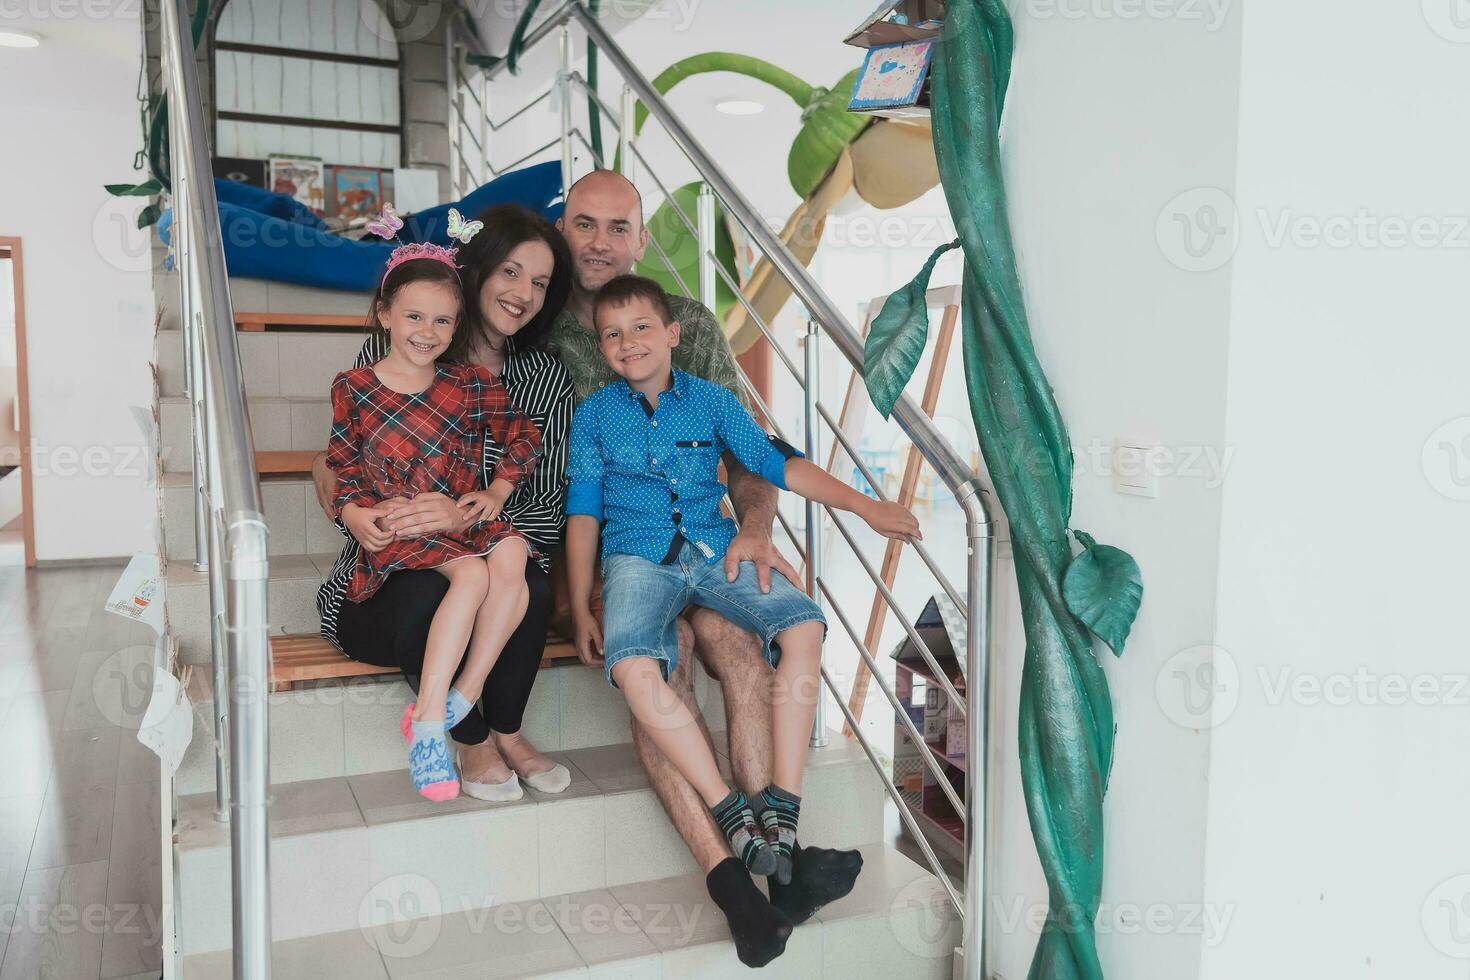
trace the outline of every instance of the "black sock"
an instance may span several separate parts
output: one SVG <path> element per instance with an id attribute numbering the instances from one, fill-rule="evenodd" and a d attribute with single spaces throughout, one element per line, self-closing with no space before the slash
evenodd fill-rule
<path id="1" fill-rule="evenodd" d="M 775 873 L 777 863 L 775 855 L 769 846 L 744 794 L 737 790 L 732 792 L 711 809 L 715 822 L 726 837 L 733 854 L 753 873 L 764 875 Z"/>
<path id="2" fill-rule="evenodd" d="M 789 884 L 792 879 L 792 854 L 796 838 L 800 809 L 800 797 L 777 786 L 773 783 L 760 794 L 761 807 L 759 817 L 765 838 L 776 857 L 775 879 L 782 884 Z"/>
<path id="3" fill-rule="evenodd" d="M 805 848 L 798 843 L 793 848 L 793 870 L 790 884 L 781 885 L 775 878 L 768 879 L 771 903 L 795 924 L 800 924 L 825 905 L 843 897 L 851 891 L 862 868 L 863 857 L 857 850 L 835 850 L 815 847 Z"/>
<path id="4" fill-rule="evenodd" d="M 791 921 L 766 898 L 755 885 L 745 867 L 738 858 L 727 858 L 710 871 L 706 879 L 708 892 L 727 918 L 739 960 L 750 968 L 762 967 L 782 954 L 793 927 Z"/>

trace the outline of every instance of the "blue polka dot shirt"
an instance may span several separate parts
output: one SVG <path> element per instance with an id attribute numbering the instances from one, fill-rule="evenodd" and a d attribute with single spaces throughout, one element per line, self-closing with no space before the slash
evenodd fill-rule
<path id="1" fill-rule="evenodd" d="M 762 430 L 728 389 L 674 369 L 670 388 L 660 395 L 656 410 L 623 380 L 592 393 L 577 410 L 571 428 L 567 513 L 591 516 L 603 522 L 602 555 L 631 554 L 661 563 L 673 561 L 686 540 L 712 563 L 722 559 L 737 530 L 733 521 L 719 513 L 726 487 L 718 479 L 717 465 L 727 449 L 749 470 L 785 490 L 784 461 L 801 453 Z"/>

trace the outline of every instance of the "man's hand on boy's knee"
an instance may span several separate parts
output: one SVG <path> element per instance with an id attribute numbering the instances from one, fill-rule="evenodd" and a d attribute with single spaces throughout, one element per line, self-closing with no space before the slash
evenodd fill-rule
<path id="1" fill-rule="evenodd" d="M 756 524 L 747 523 L 732 541 L 727 550 L 724 562 L 727 582 L 737 579 L 740 561 L 751 561 L 755 566 L 761 593 L 770 592 L 772 569 L 781 573 L 798 588 L 804 588 L 797 570 L 776 548 L 768 529 L 763 529 Z"/>

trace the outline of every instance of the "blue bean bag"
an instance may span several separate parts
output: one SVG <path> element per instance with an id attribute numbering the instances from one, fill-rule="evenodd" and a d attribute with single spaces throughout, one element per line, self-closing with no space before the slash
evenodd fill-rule
<path id="1" fill-rule="evenodd" d="M 375 237 L 360 241 L 330 233 L 320 218 L 291 197 L 231 181 L 215 179 L 227 269 L 231 276 L 264 279 L 314 287 L 366 292 L 375 289 L 396 242 L 387 242 Z M 496 204 L 516 203 L 553 221 L 560 217 L 562 188 L 559 162 L 552 161 L 505 174 L 471 192 L 459 201 L 407 215 L 398 239 L 403 242 L 431 242 L 445 246 L 456 244 L 447 237 L 448 210 L 453 207 L 469 218 Z M 172 209 L 164 211 L 157 226 L 164 243 L 171 243 Z"/>

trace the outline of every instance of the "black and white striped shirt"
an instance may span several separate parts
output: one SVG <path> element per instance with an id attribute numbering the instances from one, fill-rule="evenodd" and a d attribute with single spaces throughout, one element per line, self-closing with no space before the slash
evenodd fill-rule
<path id="1" fill-rule="evenodd" d="M 554 356 L 538 349 L 515 350 L 513 338 L 509 338 L 502 379 L 517 407 L 532 417 L 541 431 L 544 454 L 527 483 L 518 487 L 506 502 L 501 514 L 538 547 L 542 571 L 548 570 L 550 554 L 560 545 L 566 521 L 565 495 L 570 427 L 576 399 L 574 387 L 565 366 Z M 359 544 L 350 535 L 330 575 L 318 591 L 317 604 L 321 621 L 320 635 L 337 645 L 337 625 L 348 582 L 358 558 Z M 386 331 L 375 331 L 362 346 L 354 368 L 379 361 L 389 353 Z M 487 434 L 482 462 L 482 484 L 488 486 L 503 448 Z"/>

